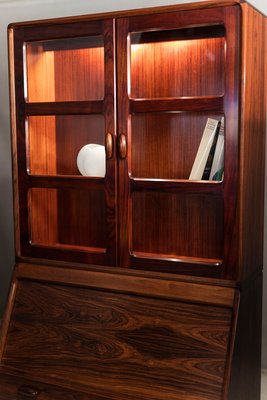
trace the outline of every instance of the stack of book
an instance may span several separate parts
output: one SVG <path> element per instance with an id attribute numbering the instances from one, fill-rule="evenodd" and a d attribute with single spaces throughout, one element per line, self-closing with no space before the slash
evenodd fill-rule
<path id="1" fill-rule="evenodd" d="M 201 140 L 194 162 L 189 178 L 191 180 L 211 180 L 220 181 L 223 179 L 224 169 L 224 117 L 220 120 L 208 118 Z"/>

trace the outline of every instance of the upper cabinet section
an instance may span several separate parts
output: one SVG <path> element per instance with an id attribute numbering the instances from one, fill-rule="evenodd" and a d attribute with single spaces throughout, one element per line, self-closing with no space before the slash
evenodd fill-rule
<path id="1" fill-rule="evenodd" d="M 131 70 L 129 93 L 132 98 L 161 98 L 176 97 L 209 96 L 219 96 L 224 94 L 225 58 L 226 45 L 225 36 L 225 27 L 220 23 L 219 25 L 199 27 L 193 27 L 181 29 L 176 29 L 136 32 L 130 34 L 130 72 Z"/>
<path id="2" fill-rule="evenodd" d="M 10 38 L 12 113 L 16 181 L 17 227 L 18 256 L 100 265 L 221 277 L 233 275 L 238 261 L 238 203 L 240 172 L 240 153 L 242 144 L 240 110 L 242 76 L 242 14 L 240 4 L 214 3 L 206 8 L 202 2 L 200 6 L 173 7 L 61 19 L 13 25 L 9 32 Z"/>
<path id="3" fill-rule="evenodd" d="M 26 79 L 24 83 L 25 99 L 29 102 L 46 102 L 100 100 L 104 99 L 104 38 L 100 35 L 95 36 L 90 36 L 29 42 L 24 44 L 24 71 Z"/>

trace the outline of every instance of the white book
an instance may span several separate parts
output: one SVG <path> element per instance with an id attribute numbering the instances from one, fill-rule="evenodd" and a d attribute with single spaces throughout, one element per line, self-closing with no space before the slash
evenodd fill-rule
<path id="1" fill-rule="evenodd" d="M 224 166 L 224 126 L 223 121 L 222 121 L 219 134 L 217 141 L 215 152 L 210 174 L 209 180 L 214 180 L 214 177 L 216 173 L 223 170 Z"/>
<path id="2" fill-rule="evenodd" d="M 194 162 L 189 178 L 189 180 L 201 180 L 203 175 L 206 164 L 210 151 L 216 132 L 218 127 L 219 121 L 214 119 L 208 118 L 202 137 Z"/>

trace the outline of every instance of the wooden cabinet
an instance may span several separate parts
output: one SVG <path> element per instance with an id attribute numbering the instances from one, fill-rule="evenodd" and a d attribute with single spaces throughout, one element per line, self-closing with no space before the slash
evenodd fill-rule
<path id="1" fill-rule="evenodd" d="M 31 399 L 164 400 L 260 400 L 260 361 L 264 158 L 266 110 L 266 18 L 246 3 L 235 1 L 209 1 L 142 10 L 11 24 L 9 30 L 10 74 L 14 178 L 14 194 L 17 262 L 1 333 L 0 399 Z M 218 179 L 191 179 L 191 172 L 209 119 L 219 122 L 223 139 L 223 175 Z"/>

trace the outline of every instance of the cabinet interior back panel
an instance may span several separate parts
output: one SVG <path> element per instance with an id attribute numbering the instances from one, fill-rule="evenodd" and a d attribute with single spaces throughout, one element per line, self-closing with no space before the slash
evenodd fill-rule
<path id="1" fill-rule="evenodd" d="M 26 99 L 31 102 L 80 101 L 84 100 L 101 99 L 104 97 L 104 51 L 103 42 L 99 36 L 91 37 L 71 38 L 54 40 L 40 41 L 25 44 L 25 50 L 27 81 L 25 89 Z"/>
<path id="2" fill-rule="evenodd" d="M 66 245 L 97 248 L 106 248 L 106 234 L 105 215 L 106 211 L 104 191 L 98 190 L 79 190 L 36 188 L 32 188 L 29 195 L 31 232 L 31 243 L 51 246 L 61 246 Z M 78 209 L 75 204 L 79 204 Z"/>
<path id="3" fill-rule="evenodd" d="M 147 254 L 158 254 L 158 256 L 175 257 L 183 256 L 216 259 L 221 259 L 223 250 L 223 199 L 219 196 L 210 196 L 203 194 L 193 194 L 158 192 L 147 192 L 134 192 L 132 196 L 132 251 Z M 162 238 L 166 238 L 163 242 Z"/>
<path id="4" fill-rule="evenodd" d="M 222 95 L 224 92 L 224 72 L 225 50 L 225 38 L 207 38 L 209 39 L 185 40 L 176 41 L 174 40 L 151 43 L 131 44 L 131 96 L 134 98 L 154 98 L 169 97 L 192 96 L 203 96 Z"/>

